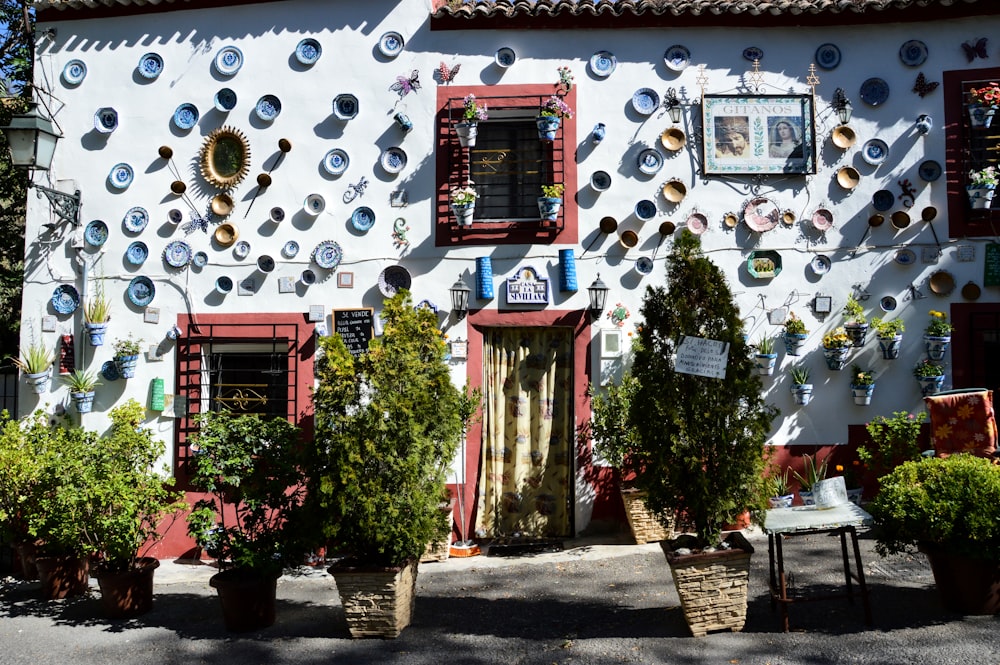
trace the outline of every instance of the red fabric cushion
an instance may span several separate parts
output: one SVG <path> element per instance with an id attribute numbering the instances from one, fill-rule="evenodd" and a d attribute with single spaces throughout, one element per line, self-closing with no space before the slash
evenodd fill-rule
<path id="1" fill-rule="evenodd" d="M 996 449 L 997 431 L 993 406 L 993 390 L 981 390 L 954 394 L 926 396 L 924 401 L 930 417 L 931 435 L 931 442 L 937 457 L 946 457 L 951 454 L 964 452 L 983 457 L 990 457 Z"/>

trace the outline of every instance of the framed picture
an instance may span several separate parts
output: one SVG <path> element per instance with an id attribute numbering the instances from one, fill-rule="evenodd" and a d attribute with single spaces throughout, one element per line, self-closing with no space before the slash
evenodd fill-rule
<path id="1" fill-rule="evenodd" d="M 353 272 L 348 272 L 342 271 L 337 273 L 337 284 L 338 288 L 353 288 L 354 284 L 354 277 Z"/>
<path id="2" fill-rule="evenodd" d="M 703 172 L 708 175 L 745 174 L 812 174 L 816 172 L 816 152 L 813 99 L 812 95 L 765 95 L 751 96 L 705 95 L 703 102 Z"/>
<path id="3" fill-rule="evenodd" d="M 817 295 L 814 301 L 814 312 L 818 314 L 829 314 L 832 310 L 832 297 Z"/>
<path id="4" fill-rule="evenodd" d="M 621 331 L 617 329 L 613 330 L 601 330 L 601 358 L 614 358 L 622 355 L 621 342 Z"/>

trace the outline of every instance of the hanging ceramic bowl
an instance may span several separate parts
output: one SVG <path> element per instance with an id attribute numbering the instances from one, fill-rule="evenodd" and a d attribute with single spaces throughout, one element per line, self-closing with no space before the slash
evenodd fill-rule
<path id="1" fill-rule="evenodd" d="M 300 248 L 298 243 L 293 240 L 288 240 L 284 245 L 282 249 L 282 253 L 286 258 L 291 259 L 295 257 L 298 253 Z"/>
<path id="2" fill-rule="evenodd" d="M 268 187 L 270 187 L 273 182 L 271 176 L 267 173 L 261 173 L 256 177 L 256 181 L 260 189 L 265 189 Z"/>
<path id="3" fill-rule="evenodd" d="M 137 70 L 143 78 L 151 80 L 155 79 L 162 73 L 164 65 L 162 57 L 160 55 L 151 52 L 146 54 L 141 57 L 137 66 Z"/>
<path id="4" fill-rule="evenodd" d="M 675 234 L 676 226 L 674 222 L 668 220 L 661 223 L 659 227 L 659 233 L 663 236 L 669 236 Z"/>
<path id="5" fill-rule="evenodd" d="M 742 55 L 744 59 L 750 62 L 759 61 L 763 58 L 763 50 L 758 47 L 748 47 L 743 50 Z"/>
<path id="6" fill-rule="evenodd" d="M 669 69 L 676 72 L 682 71 L 689 66 L 691 58 L 690 52 L 685 46 L 679 45 L 672 45 L 664 52 L 664 62 Z"/>
<path id="7" fill-rule="evenodd" d="M 183 215 L 179 209 L 171 209 L 168 213 L 168 217 L 169 221 L 175 224 L 179 224 L 183 219 Z"/>
<path id="8" fill-rule="evenodd" d="M 613 54 L 607 51 L 598 51 L 590 58 L 589 63 L 591 71 L 597 78 L 605 78 L 611 75 L 615 71 L 617 63 L 616 58 Z"/>
<path id="9" fill-rule="evenodd" d="M 660 101 L 659 96 L 655 91 L 650 88 L 641 88 L 634 93 L 632 99 L 632 106 L 637 113 L 647 116 L 652 114 L 659 107 Z"/>
<path id="10" fill-rule="evenodd" d="M 270 209 L 269 214 L 269 218 L 272 223 L 278 223 L 282 222 L 285 218 L 285 210 L 281 207 L 275 206 Z"/>
<path id="11" fill-rule="evenodd" d="M 155 288 L 151 278 L 144 276 L 138 276 L 132 279 L 127 289 L 127 295 L 130 301 L 135 305 L 139 307 L 146 307 L 152 302 L 155 296 Z"/>
<path id="12" fill-rule="evenodd" d="M 322 49 L 321 44 L 315 39 L 311 38 L 307 38 L 300 41 L 296 47 L 295 52 L 295 56 L 298 62 L 303 65 L 310 66 L 316 63 L 322 54 Z"/>
<path id="13" fill-rule="evenodd" d="M 68 61 L 63 69 L 62 74 L 63 81 L 69 86 L 77 86 L 85 79 L 87 72 L 87 68 L 84 62 L 77 59 Z"/>
<path id="14" fill-rule="evenodd" d="M 383 34 L 380 38 L 378 44 L 378 49 L 381 54 L 388 58 L 394 58 L 400 54 L 403 48 L 405 43 L 402 36 L 399 32 L 391 31 Z"/>
<path id="15" fill-rule="evenodd" d="M 51 300 L 54 309 L 58 314 L 67 315 L 72 313 L 80 306 L 80 297 L 78 291 L 73 285 L 67 284 L 62 284 L 54 290 Z"/>
<path id="16" fill-rule="evenodd" d="M 222 113 L 227 113 L 235 108 L 237 101 L 237 94 L 231 88 L 222 88 L 215 94 L 214 101 L 215 108 Z"/>
<path id="17" fill-rule="evenodd" d="M 840 50 L 835 44 L 829 43 L 824 43 L 818 47 L 815 53 L 815 60 L 817 65 L 824 69 L 831 70 L 837 67 L 841 61 L 841 54 Z"/>
<path id="18" fill-rule="evenodd" d="M 210 205 L 211 210 L 214 215 L 224 218 L 229 216 L 233 211 L 235 205 L 231 196 L 223 192 L 212 197 Z"/>
<path id="19" fill-rule="evenodd" d="M 95 113 L 94 124 L 95 129 L 100 133 L 105 134 L 111 134 L 118 126 L 118 113 L 113 107 L 102 107 Z"/>
<path id="20" fill-rule="evenodd" d="M 224 76 L 233 76 L 239 71 L 243 63 L 243 54 L 236 46 L 227 46 L 218 51 L 213 62 L 215 68 L 218 73 Z"/>
<path id="21" fill-rule="evenodd" d="M 780 216 L 780 211 L 776 204 L 768 198 L 762 197 L 757 197 L 747 202 L 743 209 L 743 215 L 744 223 L 753 231 L 761 233 L 768 231 L 775 228 L 779 222 Z"/>
<path id="22" fill-rule="evenodd" d="M 915 67 L 924 63 L 928 56 L 928 49 L 925 43 L 919 40 L 910 40 L 903 43 L 899 51 L 899 58 L 904 65 Z"/>
<path id="23" fill-rule="evenodd" d="M 859 95 L 863 102 L 871 106 L 876 107 L 887 101 L 889 94 L 889 87 L 886 81 L 877 77 L 873 77 L 864 81 L 860 88 Z"/>
<path id="24" fill-rule="evenodd" d="M 894 256 L 894 260 L 897 264 L 906 266 L 907 265 L 911 265 L 916 262 L 916 253 L 912 250 L 907 248 L 903 248 L 896 251 Z"/>
<path id="25" fill-rule="evenodd" d="M 109 174 L 108 180 L 113 188 L 121 190 L 127 189 L 133 180 L 134 174 L 132 167 L 125 163 L 119 163 L 114 166 Z"/>
<path id="26" fill-rule="evenodd" d="M 383 296 L 390 298 L 396 295 L 399 290 L 404 289 L 409 289 L 411 285 L 411 277 L 409 272 L 401 266 L 390 266 L 383 270 L 379 276 L 378 281 L 379 289 Z"/>
<path id="27" fill-rule="evenodd" d="M 355 209 L 351 216 L 351 221 L 354 228 L 358 231 L 364 233 L 371 229 L 375 222 L 375 215 L 371 208 L 362 206 Z"/>
<path id="28" fill-rule="evenodd" d="M 503 69 L 511 67 L 516 61 L 516 52 L 511 47 L 501 47 L 494 53 L 494 61 L 496 65 Z"/>
<path id="29" fill-rule="evenodd" d="M 177 180 L 172 182 L 170 187 L 171 193 L 177 196 L 183 194 L 186 190 L 186 184 L 182 181 Z"/>
<path id="30" fill-rule="evenodd" d="M 323 161 L 323 168 L 331 175 L 339 176 L 344 173 L 349 165 L 349 158 L 347 153 L 343 149 L 335 148 L 325 154 Z"/>
<path id="31" fill-rule="evenodd" d="M 168 266 L 176 268 L 182 268 L 187 266 L 190 262 L 192 255 L 190 246 L 184 241 L 177 240 L 168 244 L 165 248 L 163 257 Z"/>
<path id="32" fill-rule="evenodd" d="M 896 298 L 892 296 L 885 296 L 880 299 L 879 304 L 881 310 L 887 313 L 891 312 L 896 310 L 898 305 Z"/>
<path id="33" fill-rule="evenodd" d="M 657 150 L 650 148 L 642 151 L 638 156 L 637 161 L 637 165 L 640 172 L 646 175 L 652 175 L 658 172 L 663 167 L 663 158 Z"/>
<path id="34" fill-rule="evenodd" d="M 109 234 L 107 224 L 100 220 L 93 220 L 85 227 L 84 234 L 84 238 L 87 243 L 93 246 L 98 247 L 102 246 L 107 240 Z"/>
<path id="35" fill-rule="evenodd" d="M 836 176 L 837 183 L 845 190 L 853 190 L 860 182 L 861 177 L 859 172 L 854 167 L 846 166 L 839 169 Z"/>
<path id="36" fill-rule="evenodd" d="M 304 200 L 303 208 L 306 213 L 312 216 L 320 215 L 325 209 L 325 199 L 319 193 L 312 193 Z"/>
<path id="37" fill-rule="evenodd" d="M 242 260 L 248 257 L 251 250 L 251 246 L 249 242 L 245 240 L 240 240 L 235 245 L 233 249 L 233 254 L 238 260 Z"/>
<path id="38" fill-rule="evenodd" d="M 686 187 L 679 179 L 672 179 L 663 185 L 661 192 L 664 198 L 671 203 L 679 203 L 685 198 L 687 191 Z"/>
<path id="39" fill-rule="evenodd" d="M 255 107 L 255 112 L 258 118 L 265 122 L 271 122 L 277 118 L 281 111 L 281 103 L 278 97 L 274 95 L 268 94 L 262 96 L 258 101 Z"/>
<path id="40" fill-rule="evenodd" d="M 129 245 L 125 253 L 125 259 L 129 264 L 138 266 L 144 263 L 148 256 L 148 249 L 144 242 L 136 241 Z"/>
<path id="41" fill-rule="evenodd" d="M 944 270 L 940 270 L 931 274 L 929 281 L 930 290 L 936 295 L 943 296 L 949 295 L 955 289 L 955 281 L 950 272 Z"/>
<path id="42" fill-rule="evenodd" d="M 884 223 L 884 216 L 880 214 L 874 214 L 868 218 L 868 222 L 869 226 L 873 227 L 877 227 Z"/>
<path id="43" fill-rule="evenodd" d="M 198 109 L 193 103 L 183 103 L 176 108 L 173 117 L 173 122 L 180 130 L 189 130 L 195 126 L 200 116 Z"/>
<path id="44" fill-rule="evenodd" d="M 880 139 L 871 139 L 864 144 L 861 154 L 865 162 L 873 166 L 877 166 L 883 163 L 887 157 L 889 151 L 887 143 Z"/>
<path id="45" fill-rule="evenodd" d="M 739 220 L 738 215 L 734 212 L 728 212 L 723 215 L 722 222 L 725 227 L 731 229 L 735 229 L 738 224 Z"/>
<path id="46" fill-rule="evenodd" d="M 639 236 L 634 230 L 624 230 L 619 237 L 619 242 L 621 246 L 627 250 L 635 247 L 639 241 Z"/>
<path id="47" fill-rule="evenodd" d="M 695 212 L 689 215 L 686 221 L 686 226 L 691 233 L 695 235 L 702 235 L 708 228 L 708 222 L 707 218 L 704 214 Z"/>
<path id="48" fill-rule="evenodd" d="M 833 225 L 834 218 L 831 211 L 823 208 L 819 208 L 813 214 L 811 220 L 813 227 L 821 231 L 829 230 Z"/>
<path id="49" fill-rule="evenodd" d="M 829 256 L 821 254 L 814 256 L 810 263 L 810 266 L 813 272 L 818 275 L 823 275 L 829 272 L 832 266 L 832 262 Z"/>
<path id="50" fill-rule="evenodd" d="M 642 221 L 647 221 L 653 218 L 656 214 L 656 206 L 651 200 L 643 199 L 636 203 L 634 210 L 636 217 Z"/>
<path id="51" fill-rule="evenodd" d="M 929 206 L 924 208 L 921 212 L 921 217 L 922 221 L 929 222 L 933 221 L 937 216 L 937 210 L 934 206 Z"/>
<path id="52" fill-rule="evenodd" d="M 590 182 L 591 186 L 595 191 L 602 192 L 609 189 L 612 181 L 611 176 L 605 171 L 596 171 L 591 175 Z"/>
<path id="53" fill-rule="evenodd" d="M 978 300 L 981 294 L 981 289 L 974 281 L 970 281 L 961 288 L 961 295 L 967 300 Z"/>
<path id="54" fill-rule="evenodd" d="M 607 216 L 600 219 L 599 226 L 601 232 L 608 234 L 616 232 L 618 227 L 618 221 L 613 217 Z"/>
<path id="55" fill-rule="evenodd" d="M 385 171 L 390 174 L 399 174 L 407 164 L 407 155 L 400 147 L 391 147 L 382 152 L 380 159 L 380 164 Z"/>
<path id="56" fill-rule="evenodd" d="M 236 226 L 230 223 L 223 223 L 218 226 L 214 232 L 213 235 L 217 243 L 224 248 L 232 246 L 239 236 L 239 232 Z"/>
<path id="57" fill-rule="evenodd" d="M 635 263 L 635 268 L 638 273 L 642 275 L 647 275 L 653 272 L 654 265 L 652 260 L 650 257 L 642 256 L 637 259 Z"/>
<path id="58" fill-rule="evenodd" d="M 269 255 L 262 255 L 257 259 L 256 263 L 259 270 L 264 273 L 269 273 L 273 271 L 276 265 L 274 259 Z"/>
<path id="59" fill-rule="evenodd" d="M 192 265 L 198 268 L 204 268 L 208 263 L 208 256 L 206 252 L 202 251 L 199 251 L 194 253 L 192 260 Z"/>
<path id="60" fill-rule="evenodd" d="M 357 116 L 359 109 L 358 99 L 353 94 L 338 94 L 333 101 L 333 113 L 339 120 L 346 121 L 352 119 Z"/>
<path id="61" fill-rule="evenodd" d="M 880 212 L 885 212 L 892 208 L 895 203 L 895 196 L 890 190 L 879 190 L 872 196 L 872 204 L 875 209 Z"/>
<path id="62" fill-rule="evenodd" d="M 890 218 L 890 221 L 893 227 L 900 230 L 907 228 L 910 224 L 911 220 L 909 214 L 906 212 L 901 210 L 893 213 Z"/>
<path id="63" fill-rule="evenodd" d="M 831 139 L 835 146 L 842 149 L 850 148 L 856 142 L 856 134 L 853 129 L 846 125 L 840 125 L 833 130 L 831 134 Z"/>
<path id="64" fill-rule="evenodd" d="M 660 141 L 664 148 L 673 152 L 680 150 L 686 143 L 686 135 L 682 129 L 675 126 L 667 129 L 662 132 L 660 136 Z"/>
<path id="65" fill-rule="evenodd" d="M 789 209 L 785 209 L 781 214 L 780 220 L 783 225 L 788 226 L 792 226 L 796 220 L 796 216 L 794 212 Z"/>
<path id="66" fill-rule="evenodd" d="M 940 178 L 942 174 L 942 167 L 937 161 L 931 160 L 926 160 L 919 165 L 918 170 L 919 177 L 927 182 L 933 182 Z"/>

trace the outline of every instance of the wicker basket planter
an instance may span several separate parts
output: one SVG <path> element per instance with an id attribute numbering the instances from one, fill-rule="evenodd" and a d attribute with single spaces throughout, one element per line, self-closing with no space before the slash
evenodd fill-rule
<path id="1" fill-rule="evenodd" d="M 415 602 L 415 592 L 418 564 L 414 561 L 400 568 L 357 568 L 338 565 L 327 569 L 334 577 L 351 636 L 355 638 L 377 637 L 396 638 L 411 621 Z"/>
<path id="2" fill-rule="evenodd" d="M 670 521 L 670 527 L 666 526 L 645 506 L 644 499 L 645 493 L 632 489 L 622 489 L 621 493 L 629 525 L 636 543 L 640 544 L 673 539 L 673 520 Z"/>

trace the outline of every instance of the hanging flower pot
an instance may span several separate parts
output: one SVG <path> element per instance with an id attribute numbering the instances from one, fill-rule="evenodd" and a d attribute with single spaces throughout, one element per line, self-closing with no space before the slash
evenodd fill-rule
<path id="1" fill-rule="evenodd" d="M 139 355 L 136 354 L 132 355 L 114 356 L 114 362 L 120 376 L 125 379 L 134 378 Z"/>
<path id="2" fill-rule="evenodd" d="M 846 363 L 847 358 L 850 351 L 850 347 L 838 347 L 836 348 L 824 348 L 823 352 L 828 368 L 832 370 L 839 371 L 843 369 Z"/>
<path id="3" fill-rule="evenodd" d="M 855 405 L 870 405 L 873 393 L 875 388 L 875 384 L 857 386 L 852 384 L 851 388 L 853 395 Z"/>
<path id="4" fill-rule="evenodd" d="M 455 130 L 462 147 L 475 147 L 478 131 L 478 122 L 461 122 L 455 125 Z"/>
<path id="5" fill-rule="evenodd" d="M 971 208 L 976 209 L 985 209 L 990 207 L 995 193 L 995 186 L 991 187 L 980 187 L 971 185 L 966 188 Z"/>
<path id="6" fill-rule="evenodd" d="M 943 374 L 938 376 L 916 377 L 920 387 L 922 395 L 925 396 L 932 395 L 940 392 L 944 382 L 945 377 Z"/>
<path id="7" fill-rule="evenodd" d="M 951 336 L 936 336 L 924 335 L 926 353 L 929 359 L 939 361 L 943 359 L 951 340 Z"/>
<path id="8" fill-rule="evenodd" d="M 990 128 L 994 117 L 997 111 L 997 107 L 978 104 L 969 104 L 967 107 L 970 119 L 970 124 L 971 128 L 984 129 Z"/>
<path id="9" fill-rule="evenodd" d="M 95 391 L 90 391 L 88 392 L 71 392 L 70 396 L 76 410 L 80 413 L 89 413 L 92 411 L 95 394 Z"/>
<path id="10" fill-rule="evenodd" d="M 107 327 L 107 323 L 94 323 L 86 322 L 84 325 L 89 338 L 90 344 L 93 346 L 100 346 L 104 344 L 104 340 Z"/>
<path id="11" fill-rule="evenodd" d="M 892 359 L 897 359 L 900 351 L 902 335 L 897 335 L 890 337 L 878 337 L 879 347 L 882 353 L 882 357 L 887 360 Z"/>
<path id="12" fill-rule="evenodd" d="M 36 373 L 26 373 L 25 378 L 33 393 L 37 395 L 41 395 L 48 391 L 51 379 L 51 367 L 42 372 Z"/>
<path id="13" fill-rule="evenodd" d="M 470 181 L 465 187 L 456 187 L 451 190 L 449 194 L 450 206 L 459 224 L 463 226 L 472 226 L 476 200 L 478 196 Z"/>
<path id="14" fill-rule="evenodd" d="M 536 124 L 540 140 L 551 142 L 555 140 L 557 132 L 561 124 L 561 118 L 558 116 L 552 116 L 545 115 L 536 117 Z"/>
<path id="15" fill-rule="evenodd" d="M 847 334 L 851 340 L 852 345 L 856 348 L 863 347 L 865 343 L 865 339 L 870 326 L 866 323 L 847 323 L 844 327 Z"/>
<path id="16" fill-rule="evenodd" d="M 792 384 L 790 390 L 792 392 L 795 404 L 800 405 L 806 405 L 811 401 L 813 393 L 813 384 Z"/>
<path id="17" fill-rule="evenodd" d="M 769 353 L 767 354 L 756 354 L 755 358 L 756 362 L 756 366 L 759 374 L 768 376 L 773 374 L 776 363 L 777 353 Z"/>
<path id="18" fill-rule="evenodd" d="M 550 197 L 537 197 L 537 201 L 540 217 L 542 221 L 556 221 L 562 204 L 562 198 Z"/>
<path id="19" fill-rule="evenodd" d="M 794 356 L 799 356 L 802 347 L 807 336 L 807 333 L 789 333 L 785 332 L 783 338 L 787 355 Z"/>
<path id="20" fill-rule="evenodd" d="M 475 208 L 475 203 L 469 204 L 451 204 L 451 208 L 459 224 L 463 226 L 470 226 L 472 225 Z"/>

